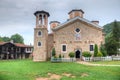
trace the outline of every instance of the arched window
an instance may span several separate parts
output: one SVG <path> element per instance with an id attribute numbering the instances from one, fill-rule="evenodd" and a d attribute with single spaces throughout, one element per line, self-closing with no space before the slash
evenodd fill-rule
<path id="1" fill-rule="evenodd" d="M 38 42 L 38 46 L 41 46 L 41 42 Z"/>
<path id="2" fill-rule="evenodd" d="M 38 36 L 41 36 L 42 34 L 42 32 L 40 30 L 38 33 Z"/>

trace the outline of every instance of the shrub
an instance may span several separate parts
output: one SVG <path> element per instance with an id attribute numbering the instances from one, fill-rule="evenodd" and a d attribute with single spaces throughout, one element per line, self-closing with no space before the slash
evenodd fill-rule
<path id="1" fill-rule="evenodd" d="M 61 54 L 59 54 L 59 58 L 61 58 Z"/>
<path id="2" fill-rule="evenodd" d="M 91 57 L 91 53 L 87 51 L 84 51 L 82 54 L 82 56 L 87 57 Z"/>
<path id="3" fill-rule="evenodd" d="M 70 52 L 69 55 L 70 58 L 72 58 L 76 55 L 75 54 L 74 52 Z"/>
<path id="4" fill-rule="evenodd" d="M 98 53 L 98 48 L 97 44 L 95 44 L 94 53 L 94 57 L 96 57 Z"/>
<path id="5" fill-rule="evenodd" d="M 53 48 L 52 51 L 52 56 L 55 56 L 56 54 L 55 48 Z"/>
<path id="6" fill-rule="evenodd" d="M 104 55 L 100 52 L 98 52 L 97 57 L 102 57 Z"/>

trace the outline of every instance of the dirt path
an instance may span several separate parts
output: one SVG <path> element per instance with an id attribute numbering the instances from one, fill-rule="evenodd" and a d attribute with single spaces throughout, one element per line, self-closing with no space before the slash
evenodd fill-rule
<path id="1" fill-rule="evenodd" d="M 101 64 L 95 64 L 83 61 L 78 61 L 77 63 L 86 65 L 93 66 L 115 66 L 120 67 L 120 65 L 113 65 Z"/>

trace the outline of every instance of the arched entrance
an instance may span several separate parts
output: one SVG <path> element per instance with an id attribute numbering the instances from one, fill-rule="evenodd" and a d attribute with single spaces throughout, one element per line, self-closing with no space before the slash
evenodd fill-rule
<path id="1" fill-rule="evenodd" d="M 76 56 L 76 58 L 80 58 L 81 54 L 80 50 L 76 50 L 75 54 Z"/>

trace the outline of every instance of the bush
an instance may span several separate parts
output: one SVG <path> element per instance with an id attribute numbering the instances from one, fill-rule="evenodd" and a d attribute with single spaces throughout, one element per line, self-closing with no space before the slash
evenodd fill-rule
<path id="1" fill-rule="evenodd" d="M 82 56 L 87 57 L 91 57 L 91 53 L 87 51 L 86 51 L 82 53 Z"/>
<path id="2" fill-rule="evenodd" d="M 100 52 L 98 52 L 97 57 L 102 57 L 104 55 Z"/>
<path id="3" fill-rule="evenodd" d="M 70 58 L 72 58 L 76 55 L 75 54 L 74 52 L 70 52 L 69 55 Z"/>
<path id="4" fill-rule="evenodd" d="M 61 54 L 59 54 L 59 58 L 61 58 Z"/>
<path id="5" fill-rule="evenodd" d="M 53 48 L 52 51 L 52 56 L 55 56 L 56 54 L 55 48 Z"/>

